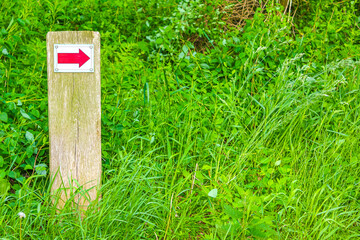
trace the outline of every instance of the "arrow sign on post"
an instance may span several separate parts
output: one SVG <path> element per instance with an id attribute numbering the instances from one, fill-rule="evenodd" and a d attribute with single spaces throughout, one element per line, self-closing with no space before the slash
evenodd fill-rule
<path id="1" fill-rule="evenodd" d="M 94 72 L 94 44 L 54 44 L 54 72 Z"/>
<path id="2" fill-rule="evenodd" d="M 87 62 L 90 59 L 80 48 L 78 53 L 58 53 L 58 64 L 79 64 L 79 68 L 83 66 L 83 64 Z"/>
<path id="3" fill-rule="evenodd" d="M 51 189 L 54 204 L 59 210 L 67 204 L 76 208 L 83 213 L 91 202 L 98 201 L 101 196 L 100 192 L 101 180 L 101 109 L 100 54 L 100 36 L 99 32 L 84 31 L 78 32 L 67 31 L 63 32 L 48 32 L 47 37 L 47 60 L 49 123 L 49 142 Z"/>

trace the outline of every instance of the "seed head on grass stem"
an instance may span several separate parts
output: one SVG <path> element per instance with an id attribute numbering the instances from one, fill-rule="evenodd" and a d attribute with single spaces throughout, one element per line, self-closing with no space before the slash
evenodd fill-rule
<path id="1" fill-rule="evenodd" d="M 18 215 L 20 219 L 20 240 L 22 239 L 22 237 L 21 224 L 22 218 L 26 218 L 26 214 L 22 212 L 19 212 Z"/>

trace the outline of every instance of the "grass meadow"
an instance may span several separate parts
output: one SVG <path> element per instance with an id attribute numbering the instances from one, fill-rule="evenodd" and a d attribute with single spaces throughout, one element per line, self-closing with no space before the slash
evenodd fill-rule
<path id="1" fill-rule="evenodd" d="M 360 45 L 360 1 L 291 1 L 292 7 L 282 1 L 256 1 L 249 19 L 237 24 L 227 18 L 240 9 L 235 7 L 247 1 L 199 1 L 157 0 L 91 1 L 1 0 L 0 5 L 0 239 L 286 239 L 360 239 Z M 46 35 L 48 31 L 99 31 L 101 36 L 102 163 L 103 167 L 101 201 L 90 205 L 84 217 L 68 203 L 62 211 L 53 207 L 50 193 L 46 57 Z M 26 218 L 19 217 L 18 212 L 26 213 Z"/>

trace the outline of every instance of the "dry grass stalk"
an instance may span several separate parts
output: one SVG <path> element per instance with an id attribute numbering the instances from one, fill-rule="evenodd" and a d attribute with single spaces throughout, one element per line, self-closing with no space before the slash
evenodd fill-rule
<path id="1" fill-rule="evenodd" d="M 256 8 L 260 6 L 258 0 L 225 0 L 225 4 L 223 5 L 221 10 L 224 14 L 223 20 L 226 22 L 226 26 L 225 26 L 227 29 L 232 27 L 241 28 L 246 24 L 246 20 L 252 19 L 255 13 L 256 9 Z"/>

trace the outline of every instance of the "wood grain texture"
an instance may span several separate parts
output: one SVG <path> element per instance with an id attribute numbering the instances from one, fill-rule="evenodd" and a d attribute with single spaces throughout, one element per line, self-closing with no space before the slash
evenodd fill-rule
<path id="1" fill-rule="evenodd" d="M 87 31 L 81 32 L 69 32 L 49 32 L 47 35 L 47 57 L 48 91 L 49 125 L 50 159 L 50 173 L 53 181 L 51 189 L 52 195 L 60 194 L 60 200 L 57 204 L 58 208 L 63 208 L 64 204 L 70 197 L 74 199 L 71 203 L 85 210 L 89 202 L 98 199 L 98 190 L 100 186 L 101 174 L 101 100 L 100 69 L 100 33 Z M 94 73 L 54 73 L 54 44 L 94 44 Z M 74 192 L 82 189 L 86 191 L 77 192 L 74 198 Z"/>

